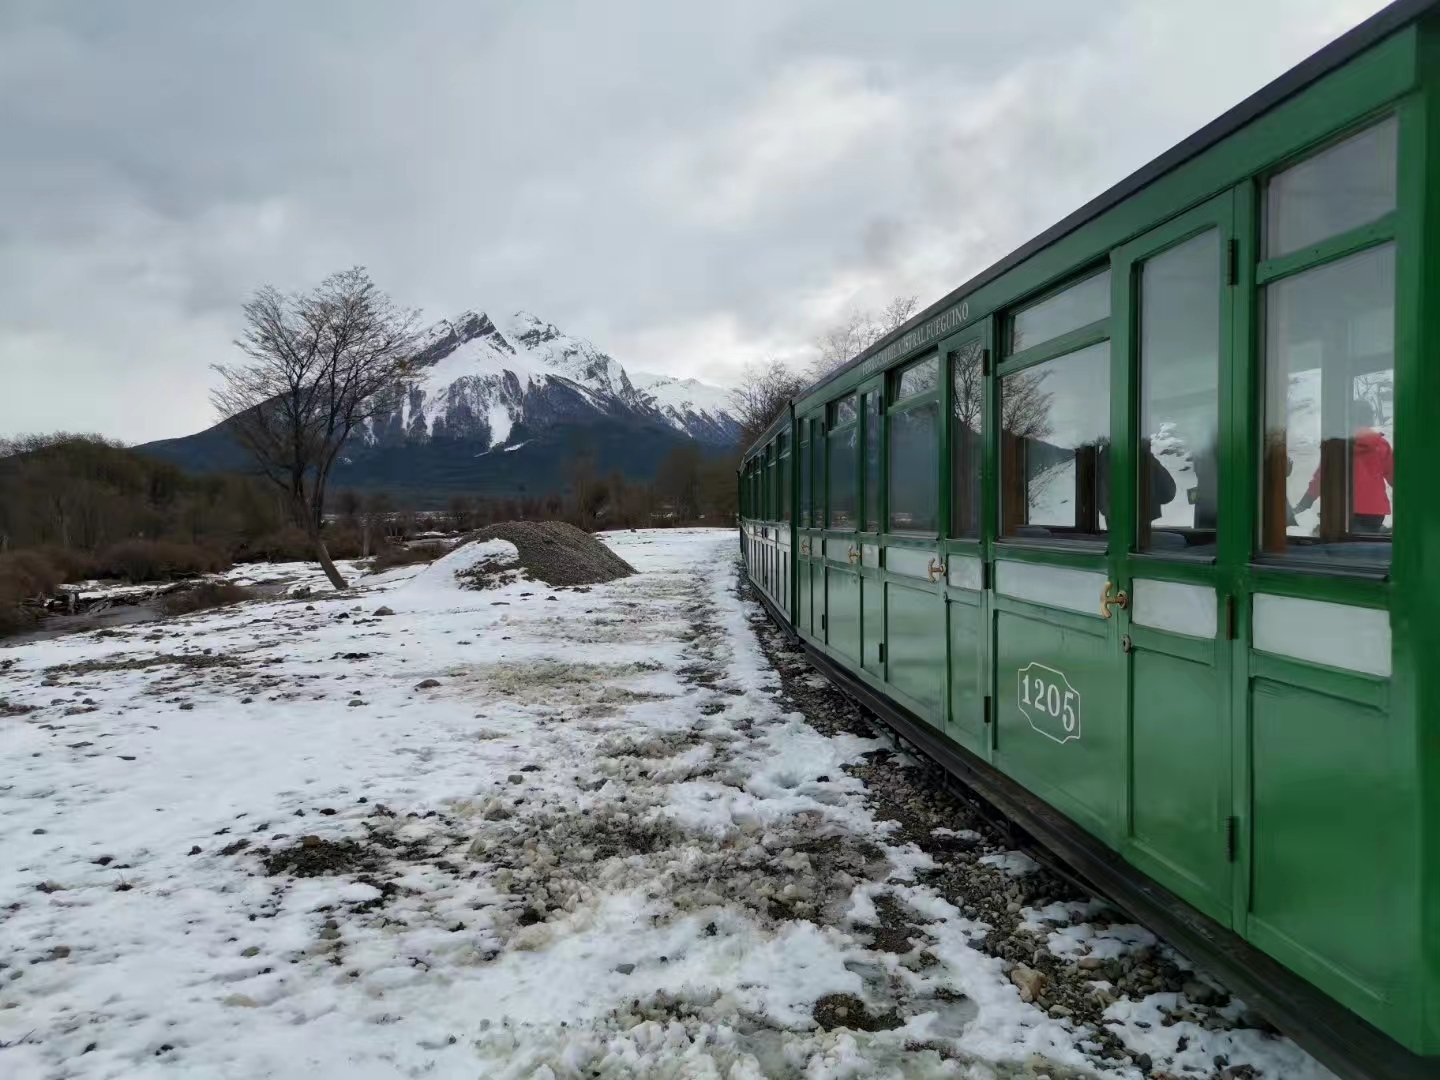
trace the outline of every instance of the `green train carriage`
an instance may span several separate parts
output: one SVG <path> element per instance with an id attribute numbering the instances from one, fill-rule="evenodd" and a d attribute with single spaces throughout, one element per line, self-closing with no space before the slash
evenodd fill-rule
<path id="1" fill-rule="evenodd" d="M 1169 939 L 1203 959 L 1335 1069 L 1354 1076 L 1440 1076 L 1440 359 L 1440 2 L 1398 2 L 918 316 L 798 398 L 746 454 L 740 475 L 742 550 L 750 579 L 819 665 Z"/>

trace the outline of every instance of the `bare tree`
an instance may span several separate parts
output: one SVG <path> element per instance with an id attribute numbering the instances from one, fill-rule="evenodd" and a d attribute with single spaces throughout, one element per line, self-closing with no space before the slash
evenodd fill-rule
<path id="1" fill-rule="evenodd" d="M 285 294 L 271 286 L 262 287 L 244 307 L 245 329 L 236 343 L 249 360 L 214 366 L 224 383 L 212 396 L 214 406 L 238 442 L 249 452 L 261 474 L 285 491 L 295 522 L 307 531 L 326 575 L 337 590 L 347 586 L 327 552 L 321 532 L 326 486 L 332 467 L 350 435 L 373 416 L 375 395 L 406 378 L 416 349 L 418 312 L 398 308 L 372 281 L 364 269 L 357 267 L 331 275 L 311 292 Z"/>
<path id="2" fill-rule="evenodd" d="M 918 298 L 914 296 L 896 296 L 877 314 L 869 311 L 853 310 L 838 324 L 824 331 L 815 341 L 819 354 L 812 365 L 812 373 L 815 378 L 823 377 L 836 369 L 889 333 L 904 324 L 914 313 L 918 305 Z"/>
<path id="3" fill-rule="evenodd" d="M 741 375 L 739 388 L 733 392 L 734 414 L 740 425 L 739 446 L 744 449 L 764 432 L 788 405 L 791 400 L 801 395 L 808 385 L 807 376 L 790 370 L 782 361 L 772 358 L 764 362 L 748 366 Z"/>

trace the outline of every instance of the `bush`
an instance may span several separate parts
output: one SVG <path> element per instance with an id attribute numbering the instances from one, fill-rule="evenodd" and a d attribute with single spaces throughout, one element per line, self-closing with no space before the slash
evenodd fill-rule
<path id="1" fill-rule="evenodd" d="M 293 526 L 262 536 L 244 545 L 236 553 L 236 560 L 242 562 L 292 562 L 317 562 L 314 546 L 304 530 Z M 362 550 L 362 537 L 358 530 L 340 528 L 324 530 L 323 536 L 332 559 L 352 559 L 360 557 Z"/>
<path id="2" fill-rule="evenodd" d="M 96 570 L 100 576 L 119 578 L 134 583 L 171 580 L 224 570 L 231 566 L 229 558 L 216 550 L 191 544 L 151 540 L 131 540 L 112 545 L 97 555 Z"/>
<path id="3" fill-rule="evenodd" d="M 28 549 L 45 558 L 60 573 L 62 582 L 81 582 L 95 577 L 98 567 L 93 553 L 74 548 L 50 545 Z"/>
<path id="4" fill-rule="evenodd" d="M 26 602 L 52 595 L 64 576 L 43 554 L 29 550 L 0 554 L 0 636 L 31 628 L 40 612 L 23 606 Z"/>
<path id="5" fill-rule="evenodd" d="M 180 615 L 234 604 L 253 598 L 254 594 L 252 590 L 227 582 L 206 581 L 191 589 L 185 589 L 165 597 L 162 602 L 162 608 L 168 615 Z"/>
<path id="6" fill-rule="evenodd" d="M 441 544 L 426 544 L 410 547 L 395 545 L 386 547 L 370 561 L 369 572 L 376 573 L 396 567 L 431 562 L 445 554 L 450 548 Z"/>

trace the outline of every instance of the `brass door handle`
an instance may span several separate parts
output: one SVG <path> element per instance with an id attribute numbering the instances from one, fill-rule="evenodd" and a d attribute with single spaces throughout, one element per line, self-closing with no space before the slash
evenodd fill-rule
<path id="1" fill-rule="evenodd" d="M 930 582 L 935 583 L 939 578 L 945 574 L 946 570 L 945 564 L 932 558 L 929 563 L 927 570 Z"/>
<path id="2" fill-rule="evenodd" d="M 847 556 L 848 560 L 852 565 L 859 560 L 860 554 L 858 549 L 852 546 L 849 549 Z"/>
<path id="3" fill-rule="evenodd" d="M 1107 619 L 1112 617 L 1114 606 L 1123 609 L 1128 607 L 1128 594 L 1123 590 L 1116 590 L 1112 582 L 1106 581 L 1100 604 L 1100 614 Z"/>

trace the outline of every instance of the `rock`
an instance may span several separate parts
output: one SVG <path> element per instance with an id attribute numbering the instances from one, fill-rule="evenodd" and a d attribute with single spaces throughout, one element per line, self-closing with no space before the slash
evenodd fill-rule
<path id="1" fill-rule="evenodd" d="M 376 616 L 390 616 L 394 615 L 394 610 L 387 606 L 383 606 L 376 609 L 373 614 Z"/>
<path id="2" fill-rule="evenodd" d="M 1099 970 L 1105 968 L 1105 961 L 1101 958 L 1093 956 L 1081 957 L 1075 964 L 1079 969 L 1090 971 Z"/>
<path id="3" fill-rule="evenodd" d="M 364 702 L 362 700 L 356 699 L 348 702 L 348 707 L 358 707 L 363 706 Z"/>
<path id="4" fill-rule="evenodd" d="M 71 951 L 70 947 L 66 945 L 58 945 L 53 947 L 51 951 L 43 959 L 47 961 L 53 961 L 70 957 Z"/>
<path id="5" fill-rule="evenodd" d="M 321 837 L 313 835 L 306 835 L 301 838 L 301 846 L 305 848 L 312 848 L 321 846 L 322 842 Z"/>
<path id="6" fill-rule="evenodd" d="M 43 835 L 47 834 L 47 830 L 43 828 L 36 828 L 32 830 L 32 835 Z"/>
<path id="7" fill-rule="evenodd" d="M 1063 1005 L 1055 1004 L 1050 1007 L 1048 1011 L 1050 1016 L 1057 1019 L 1071 1017 L 1073 1014 L 1072 1010 Z"/>
<path id="8" fill-rule="evenodd" d="M 1020 991 L 1022 1001 L 1029 1003 L 1034 1002 L 1040 995 L 1048 980 L 1045 974 L 1035 970 L 1023 964 L 1018 964 L 1010 971 L 1010 980 Z"/>
<path id="9" fill-rule="evenodd" d="M 242 957 L 250 958 L 256 956 L 260 953 L 260 948 L 257 946 L 249 946 L 241 952 Z"/>
<path id="10" fill-rule="evenodd" d="M 223 1005 L 231 1007 L 240 1007 L 251 1008 L 258 1007 L 258 1002 L 254 999 L 246 995 L 237 993 L 229 995 L 222 1000 Z"/>
<path id="11" fill-rule="evenodd" d="M 632 963 L 623 963 L 616 966 L 614 970 L 623 975 L 630 975 L 635 969 L 636 965 Z"/>
<path id="12" fill-rule="evenodd" d="M 250 696 L 246 696 L 241 698 L 241 703 L 244 704 L 252 703 L 254 699 Z"/>
<path id="13" fill-rule="evenodd" d="M 335 940 L 341 938 L 341 933 L 339 929 L 333 928 L 327 928 L 320 930 L 318 935 L 321 940 Z"/>
<path id="14" fill-rule="evenodd" d="M 512 784 L 518 784 L 524 782 L 524 776 L 519 773 L 513 773 L 508 776 L 508 782 Z"/>
<path id="15" fill-rule="evenodd" d="M 441 685 L 439 680 L 432 678 L 428 678 L 416 685 L 416 690 L 423 690 L 433 688 Z"/>
<path id="16" fill-rule="evenodd" d="M 194 703 L 185 702 L 187 703 L 181 703 L 179 707 L 181 711 L 190 711 L 194 709 Z"/>
<path id="17" fill-rule="evenodd" d="M 1227 995 L 1199 979 L 1187 979 L 1182 986 L 1182 992 L 1189 1001 L 1195 1004 L 1205 1006 L 1217 1006 L 1223 1003 Z"/>
<path id="18" fill-rule="evenodd" d="M 202 853 L 202 849 L 199 845 L 194 845 L 187 854 L 191 856 L 197 855 Z"/>

